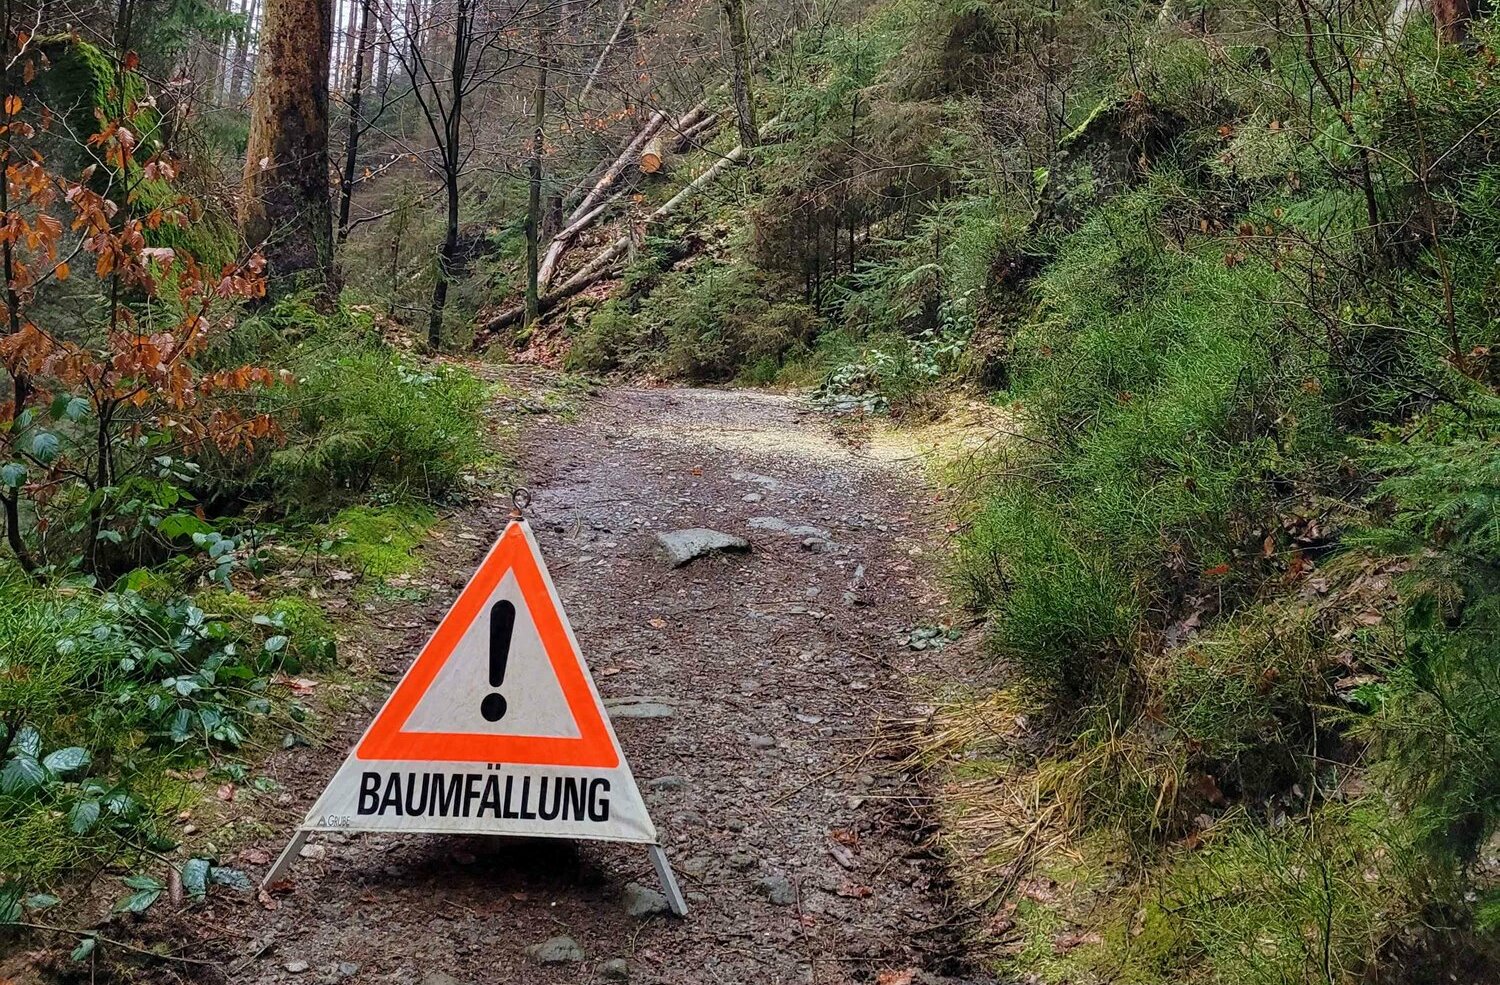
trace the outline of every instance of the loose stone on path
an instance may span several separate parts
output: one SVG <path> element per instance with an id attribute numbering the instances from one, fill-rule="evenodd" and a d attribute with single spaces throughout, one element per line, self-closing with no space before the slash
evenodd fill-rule
<path id="1" fill-rule="evenodd" d="M 674 568 L 681 567 L 698 558 L 714 553 L 747 553 L 751 548 L 750 543 L 742 538 L 707 528 L 691 528 L 659 533 L 655 535 L 662 555 Z"/>
<path id="2" fill-rule="evenodd" d="M 567 936 L 558 936 L 530 946 L 526 949 L 528 956 L 541 965 L 555 965 L 581 962 L 584 958 L 584 952 L 575 940 Z"/>

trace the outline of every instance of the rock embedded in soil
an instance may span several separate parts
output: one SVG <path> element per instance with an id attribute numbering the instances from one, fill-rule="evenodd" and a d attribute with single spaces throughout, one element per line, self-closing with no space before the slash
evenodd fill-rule
<path id="1" fill-rule="evenodd" d="M 668 912 L 670 907 L 667 898 L 662 893 L 632 881 L 625 886 L 623 896 L 624 907 L 628 915 L 640 918 Z"/>
<path id="2" fill-rule="evenodd" d="M 612 958 L 601 963 L 598 969 L 599 976 L 602 980 L 609 981 L 624 982 L 629 980 L 629 974 L 627 962 L 624 958 Z"/>
<path id="3" fill-rule="evenodd" d="M 675 709 L 669 705 L 639 697 L 625 697 L 616 699 L 606 699 L 604 705 L 611 719 L 645 719 L 666 718 L 674 715 Z"/>
<path id="4" fill-rule="evenodd" d="M 284 966 L 285 970 L 292 974 L 301 974 L 309 970 L 309 963 L 304 960 L 297 959 L 286 962 Z"/>
<path id="5" fill-rule="evenodd" d="M 755 516 L 746 521 L 748 526 L 753 529 L 768 530 L 799 538 L 817 539 L 823 541 L 833 541 L 833 535 L 826 529 L 811 525 L 793 523 L 779 517 L 769 516 Z"/>
<path id="6" fill-rule="evenodd" d="M 432 972 L 424 976 L 421 981 L 421 985 L 467 985 L 467 984 L 443 972 Z"/>
<path id="7" fill-rule="evenodd" d="M 531 959 L 542 965 L 555 965 L 581 962 L 585 956 L 582 949 L 575 940 L 567 936 L 558 936 L 527 947 L 526 952 Z"/>
<path id="8" fill-rule="evenodd" d="M 747 553 L 751 548 L 750 543 L 742 538 L 707 528 L 690 528 L 658 533 L 656 537 L 661 554 L 674 568 L 681 567 L 700 557 L 716 553 Z"/>
<path id="9" fill-rule="evenodd" d="M 760 878 L 755 884 L 756 891 L 774 905 L 779 906 L 788 906 L 795 903 L 797 896 L 796 889 L 785 874 L 778 872 L 774 872 Z"/>

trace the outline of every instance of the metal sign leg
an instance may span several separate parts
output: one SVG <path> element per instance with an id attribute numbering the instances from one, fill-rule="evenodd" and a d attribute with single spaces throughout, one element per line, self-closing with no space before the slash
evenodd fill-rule
<path id="1" fill-rule="evenodd" d="M 263 880 L 261 885 L 263 889 L 280 879 L 289 867 L 292 860 L 300 851 L 307 841 L 309 832 L 305 829 L 298 828 L 289 842 Z"/>
<path id="2" fill-rule="evenodd" d="M 651 859 L 665 891 L 671 911 L 676 917 L 684 917 L 687 912 L 687 905 L 664 850 L 658 845 L 650 845 L 649 850 Z"/>

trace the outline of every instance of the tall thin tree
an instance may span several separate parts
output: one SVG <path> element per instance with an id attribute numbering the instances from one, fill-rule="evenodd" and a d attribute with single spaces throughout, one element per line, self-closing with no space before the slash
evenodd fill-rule
<path id="1" fill-rule="evenodd" d="M 349 127 L 346 142 L 343 172 L 341 177 L 337 227 L 337 239 L 342 243 L 348 236 L 351 202 L 356 173 L 358 146 L 363 127 L 361 108 L 363 90 L 367 80 L 373 34 L 372 8 L 377 0 L 360 0 L 361 7 L 353 69 L 353 77 L 348 99 Z"/>
<path id="2" fill-rule="evenodd" d="M 551 7 L 543 0 L 543 9 L 539 12 L 537 28 L 537 60 L 533 101 L 533 121 L 529 165 L 529 189 L 526 228 L 527 263 L 526 306 L 526 324 L 533 322 L 540 315 L 540 295 L 538 283 L 543 171 L 542 162 L 544 148 L 548 66 L 550 54 L 551 35 L 555 29 Z"/>
<path id="3" fill-rule="evenodd" d="M 736 115 L 740 146 L 749 149 L 759 143 L 750 81 L 751 57 L 745 11 L 745 0 L 722 0 L 721 6 L 725 21 L 725 33 L 732 78 L 732 92 Z"/>

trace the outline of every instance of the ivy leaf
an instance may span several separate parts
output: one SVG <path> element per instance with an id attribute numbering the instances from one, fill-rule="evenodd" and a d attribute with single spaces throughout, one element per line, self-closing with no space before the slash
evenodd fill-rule
<path id="1" fill-rule="evenodd" d="M 91 955 L 97 944 L 97 938 L 93 937 L 83 937 L 75 948 L 71 953 L 70 958 L 74 961 L 83 961 Z"/>
<path id="2" fill-rule="evenodd" d="M 155 890 L 159 891 L 164 888 L 164 884 L 154 877 L 143 873 L 139 873 L 124 877 L 123 882 L 126 887 L 136 890 Z"/>
<path id="3" fill-rule="evenodd" d="M 269 653 L 276 653 L 282 651 L 288 645 L 288 637 L 283 635 L 277 635 L 268 638 L 264 644 L 264 650 Z"/>
<path id="4" fill-rule="evenodd" d="M 39 892 L 25 897 L 21 904 L 27 909 L 34 911 L 44 910 L 56 905 L 60 902 L 59 898 L 49 893 Z"/>
<path id="5" fill-rule="evenodd" d="M 192 858 L 182 866 L 180 873 L 183 888 L 195 899 L 201 900 L 206 897 L 208 879 L 211 866 L 209 860 L 205 858 Z"/>
<path id="6" fill-rule="evenodd" d="M 101 804 L 97 799 L 90 798 L 77 801 L 69 812 L 69 828 L 75 835 L 84 835 L 98 823 L 101 812 Z"/>
<path id="7" fill-rule="evenodd" d="M 0 485 L 12 489 L 21 487 L 26 482 L 27 472 L 25 466 L 18 462 L 11 462 L 0 467 Z"/>
<path id="8" fill-rule="evenodd" d="M 0 791 L 9 794 L 20 794 L 39 788 L 47 781 L 48 773 L 41 763 L 32 756 L 21 754 L 10 760 L 0 772 Z"/>
<path id="9" fill-rule="evenodd" d="M 91 761 L 90 753 L 82 747 L 74 746 L 56 750 L 48 755 L 43 761 L 43 765 L 53 774 L 61 776 L 87 767 Z"/>

